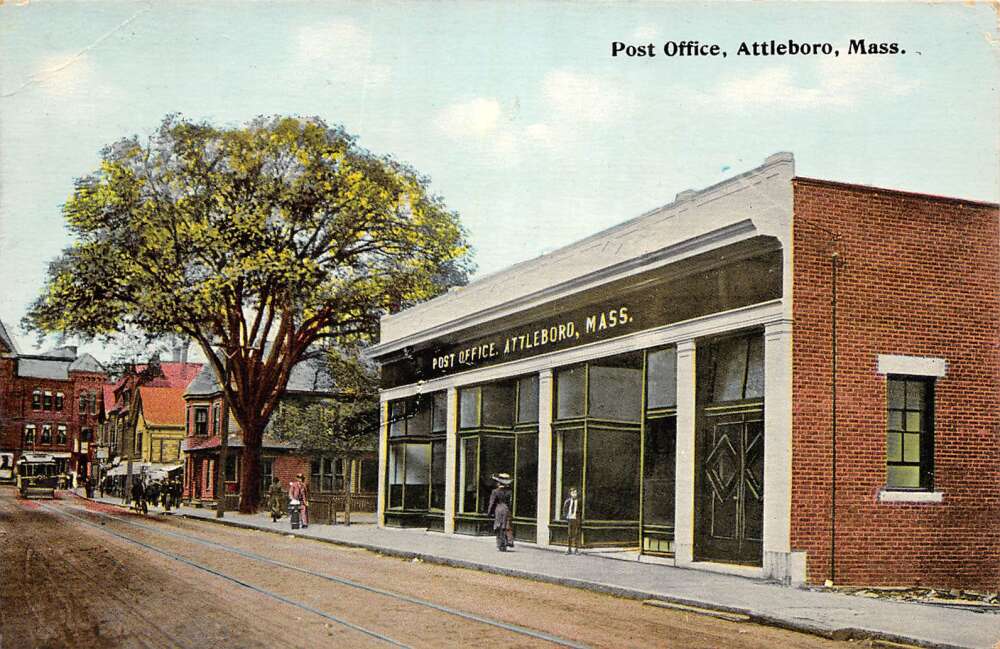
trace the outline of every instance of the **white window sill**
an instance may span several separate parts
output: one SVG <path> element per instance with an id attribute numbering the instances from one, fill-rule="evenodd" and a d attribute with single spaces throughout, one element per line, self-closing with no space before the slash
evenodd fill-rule
<path id="1" fill-rule="evenodd" d="M 937 491 L 932 492 L 922 491 L 908 491 L 884 489 L 879 492 L 878 498 L 879 502 L 929 503 L 938 503 L 943 502 L 943 492 Z"/>

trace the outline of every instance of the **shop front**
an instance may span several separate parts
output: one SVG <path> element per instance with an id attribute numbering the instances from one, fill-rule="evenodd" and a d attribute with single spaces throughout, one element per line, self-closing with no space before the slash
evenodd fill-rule
<path id="1" fill-rule="evenodd" d="M 789 541 L 791 324 L 787 288 L 790 163 L 780 156 L 760 169 L 705 191 L 698 201 L 688 195 L 667 207 L 384 320 L 382 341 L 371 351 L 382 370 L 383 429 L 380 439 L 380 525 L 422 527 L 450 534 L 492 534 L 488 505 L 496 473 L 512 476 L 514 537 L 544 546 L 566 544 L 568 527 L 563 506 L 572 488 L 580 494 L 579 513 L 583 548 L 631 551 L 730 572 L 789 579 L 794 563 Z M 761 196 L 771 196 L 766 209 L 758 207 Z"/>

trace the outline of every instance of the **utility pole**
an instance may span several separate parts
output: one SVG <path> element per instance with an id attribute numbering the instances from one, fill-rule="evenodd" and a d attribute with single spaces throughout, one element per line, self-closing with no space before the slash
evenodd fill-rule
<path id="1" fill-rule="evenodd" d="M 219 464 L 217 476 L 217 491 L 216 518 L 223 518 L 226 507 L 226 466 L 228 461 L 229 413 L 229 406 L 225 390 L 230 384 L 230 356 L 227 352 L 223 392 L 222 411 L 219 420 L 221 428 L 220 439 Z"/>

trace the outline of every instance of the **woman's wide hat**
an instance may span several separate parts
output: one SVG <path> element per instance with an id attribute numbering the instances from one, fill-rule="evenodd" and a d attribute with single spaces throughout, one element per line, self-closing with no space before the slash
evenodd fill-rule
<path id="1" fill-rule="evenodd" d="M 505 486 L 509 486 L 512 482 L 511 476 L 507 473 L 500 473 L 492 475 L 492 479 L 499 484 Z"/>

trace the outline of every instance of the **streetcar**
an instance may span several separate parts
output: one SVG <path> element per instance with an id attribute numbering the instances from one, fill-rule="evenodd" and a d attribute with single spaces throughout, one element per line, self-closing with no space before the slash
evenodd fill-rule
<path id="1" fill-rule="evenodd" d="M 29 498 L 33 496 L 54 498 L 59 479 L 58 474 L 58 467 L 54 457 L 48 454 L 31 452 L 23 454 L 16 464 L 16 477 L 19 494 L 22 498 Z"/>

